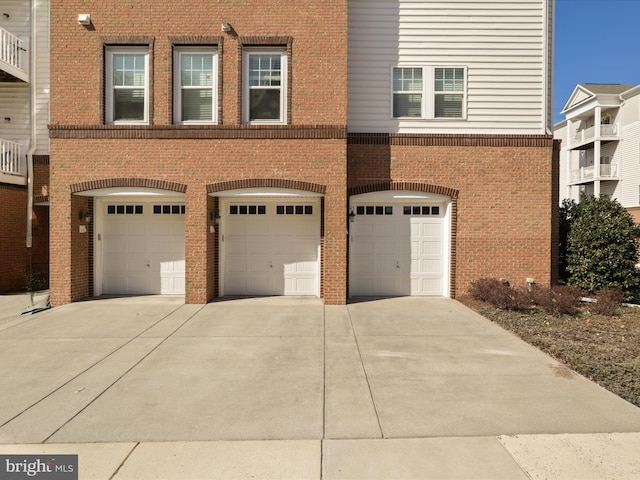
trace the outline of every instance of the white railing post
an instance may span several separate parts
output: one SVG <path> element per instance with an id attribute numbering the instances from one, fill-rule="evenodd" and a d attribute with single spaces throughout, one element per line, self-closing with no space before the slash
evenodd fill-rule
<path id="1" fill-rule="evenodd" d="M 5 174 L 22 176 L 23 174 L 21 162 L 21 144 L 6 140 L 0 139 L 0 172 Z"/>
<path id="2" fill-rule="evenodd" d="M 2 28 L 0 28 L 0 61 L 4 62 L 20 70 L 25 71 L 24 59 L 26 50 L 21 39 Z"/>

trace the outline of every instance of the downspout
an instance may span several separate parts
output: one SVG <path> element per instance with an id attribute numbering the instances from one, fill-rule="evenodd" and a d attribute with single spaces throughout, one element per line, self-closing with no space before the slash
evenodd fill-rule
<path id="1" fill-rule="evenodd" d="M 31 134 L 28 145 L 28 151 L 26 155 L 27 165 L 27 211 L 26 248 L 32 249 L 32 228 L 34 176 L 33 169 L 33 155 L 37 147 L 36 137 L 37 133 L 36 118 L 36 99 L 35 74 L 36 70 L 35 65 L 35 52 L 37 24 L 35 0 L 31 0 L 31 37 L 29 47 L 29 62 L 30 98 L 31 96 L 30 108 Z M 31 257 L 30 259 L 30 271 L 32 267 Z"/>
<path id="2" fill-rule="evenodd" d="M 553 91 L 552 87 L 554 79 L 553 63 L 554 53 L 554 35 L 555 15 L 554 0 L 544 0 L 546 26 L 544 47 L 545 69 L 545 82 L 544 87 L 546 99 L 544 110 L 544 116 L 546 134 L 553 135 L 554 114 Z"/>

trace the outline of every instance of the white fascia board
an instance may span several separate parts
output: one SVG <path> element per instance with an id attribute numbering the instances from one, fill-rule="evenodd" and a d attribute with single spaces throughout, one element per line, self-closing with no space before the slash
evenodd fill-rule
<path id="1" fill-rule="evenodd" d="M 576 107 L 581 105 L 585 102 L 592 100 L 595 96 L 592 92 L 585 88 L 580 85 L 576 85 L 572 93 L 563 107 L 560 113 L 565 114 L 570 110 Z M 583 93 L 587 95 L 584 99 L 575 104 L 572 104 L 579 93 Z"/>
<path id="2" fill-rule="evenodd" d="M 620 94 L 620 97 L 624 100 L 628 99 L 640 93 L 640 85 L 638 85 Z"/>

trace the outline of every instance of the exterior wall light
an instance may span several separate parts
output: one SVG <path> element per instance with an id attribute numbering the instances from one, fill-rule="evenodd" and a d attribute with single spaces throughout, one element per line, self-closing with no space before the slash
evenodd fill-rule
<path id="1" fill-rule="evenodd" d="M 90 212 L 87 210 L 80 210 L 79 215 L 79 220 L 83 220 L 87 223 L 90 223 L 92 218 L 91 212 Z"/>
<path id="2" fill-rule="evenodd" d="M 79 14 L 78 17 L 78 22 L 80 25 L 87 26 L 91 25 L 91 15 L 89 14 Z"/>
<path id="3" fill-rule="evenodd" d="M 348 213 L 350 223 L 353 223 L 355 220 L 356 215 L 354 211 L 353 207 L 350 207 L 349 215 Z"/>
<path id="4" fill-rule="evenodd" d="M 232 30 L 232 26 L 228 23 L 222 23 L 221 27 L 221 31 L 224 32 L 231 32 Z"/>

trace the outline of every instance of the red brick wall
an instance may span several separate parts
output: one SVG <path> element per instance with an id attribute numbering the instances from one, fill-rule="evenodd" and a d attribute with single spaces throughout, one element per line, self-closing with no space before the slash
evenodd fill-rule
<path id="1" fill-rule="evenodd" d="M 153 36 L 153 119 L 156 124 L 171 124 L 171 100 L 172 52 L 169 38 L 183 36 L 219 36 L 223 38 L 221 61 L 223 97 L 222 108 L 224 125 L 237 123 L 238 109 L 237 89 L 239 81 L 237 40 L 246 37 L 292 37 L 292 124 L 346 124 L 347 1 L 343 0 L 302 1 L 296 0 L 260 0 L 205 2 L 184 1 L 157 3 L 151 8 L 147 2 L 86 0 L 51 0 L 51 77 L 52 93 L 50 107 L 52 124 L 101 124 L 102 44 L 101 37 Z M 92 26 L 88 29 L 77 24 L 77 14 L 91 12 Z M 231 23 L 234 32 L 222 33 L 220 27 L 223 22 Z"/>
<path id="2" fill-rule="evenodd" d="M 55 139 L 51 141 L 51 156 L 56 159 L 52 170 L 51 193 L 51 240 L 52 304 L 61 304 L 88 296 L 88 287 L 80 287 L 81 282 L 88 283 L 86 262 L 79 259 L 88 256 L 87 235 L 79 233 L 78 212 L 83 206 L 82 198 L 70 194 L 70 185 L 93 180 L 120 178 L 135 178 L 171 181 L 186 185 L 186 248 L 187 302 L 203 303 L 210 299 L 217 278 L 212 270 L 212 240 L 209 231 L 211 206 L 206 185 L 238 179 L 265 178 L 278 178 L 319 184 L 327 187 L 325 202 L 325 262 L 323 272 L 326 288 L 325 301 L 343 303 L 346 298 L 346 160 L 346 140 L 255 140 L 249 141 L 227 140 L 177 140 Z"/>
<path id="3" fill-rule="evenodd" d="M 514 140 L 497 136 L 494 142 L 497 146 L 430 146 L 389 144 L 367 145 L 351 144 L 348 150 L 350 187 L 385 182 L 419 182 L 458 190 L 456 242 L 454 246 L 456 257 L 454 272 L 456 293 L 464 293 L 471 281 L 484 277 L 505 278 L 514 285 L 524 285 L 526 278 L 533 277 L 538 284 L 549 285 L 551 281 L 552 208 L 555 197 L 552 190 L 554 170 L 551 139 L 546 146 L 509 146 Z M 470 139 L 471 143 L 483 143 Z"/>
<path id="4" fill-rule="evenodd" d="M 0 211 L 0 265 L 2 266 L 0 274 L 0 292 L 10 292 L 24 290 L 25 277 L 28 273 L 28 251 L 26 247 L 26 220 L 27 192 L 26 187 L 0 184 L 0 203 L 2 207 Z"/>
<path id="5" fill-rule="evenodd" d="M 77 216 L 86 199 L 72 197 L 70 186 L 92 181 L 133 178 L 172 182 L 185 186 L 187 214 L 185 219 L 187 302 L 203 303 L 217 293 L 217 235 L 209 234 L 211 208 L 216 204 L 206 192 L 207 185 L 242 179 L 277 179 L 307 182 L 325 186 L 321 286 L 326 303 L 345 303 L 347 288 L 347 250 L 346 233 L 347 177 L 350 187 L 383 182 L 421 182 L 458 190 L 454 277 L 456 291 L 463 292 L 472 280 L 485 276 L 504 278 L 521 285 L 528 276 L 545 285 L 551 281 L 553 161 L 551 139 L 542 135 L 533 140 L 517 136 L 469 136 L 449 142 L 418 136 L 390 143 L 373 138 L 348 145 L 345 133 L 347 118 L 347 0 L 299 1 L 295 0 L 196 2 L 180 1 L 150 6 L 144 2 L 115 2 L 68 0 L 51 0 L 51 238 L 52 304 L 61 304 L 87 296 L 92 291 L 89 235 L 79 233 Z M 240 44 L 253 41 L 270 43 L 262 38 L 291 39 L 289 127 L 239 126 Z M 217 38 L 220 64 L 220 123 L 219 127 L 172 127 L 172 38 L 199 37 Z M 103 43 L 132 36 L 152 38 L 151 126 L 103 126 Z M 77 13 L 91 12 L 93 25 L 88 29 L 76 24 Z M 223 21 L 233 25 L 231 34 L 219 31 Z"/>
<path id="6" fill-rule="evenodd" d="M 346 239 L 343 221 L 346 202 L 346 145 L 344 137 L 346 121 L 347 1 L 339 0 L 301 2 L 293 0 L 226 2 L 175 2 L 150 6 L 144 2 L 120 2 L 52 0 L 51 5 L 51 108 L 51 238 L 52 304 L 61 304 L 84 297 L 91 291 L 88 235 L 78 233 L 77 215 L 83 201 L 71 196 L 70 185 L 94 180 L 136 178 L 175 182 L 186 186 L 186 302 L 203 303 L 217 293 L 217 236 L 209 233 L 212 199 L 206 195 L 206 185 L 228 180 L 266 178 L 303 181 L 327 186 L 326 210 L 332 215 L 339 211 L 340 220 L 332 219 L 323 242 L 326 249 L 323 276 L 331 279 L 324 296 L 329 303 L 345 303 Z M 286 39 L 290 50 L 289 127 L 239 127 L 240 45 L 269 44 L 273 38 Z M 151 59 L 151 125 L 146 127 L 103 127 L 103 44 L 123 43 L 130 36 L 152 38 Z M 219 127 L 187 128 L 172 127 L 172 41 L 188 42 L 189 37 L 217 39 L 220 66 Z M 91 12 L 92 26 L 88 28 L 77 25 L 77 14 Z M 225 21 L 234 27 L 231 33 L 221 33 L 220 25 Z M 306 128 L 298 131 L 296 126 L 325 125 L 326 129 Z"/>
<path id="7" fill-rule="evenodd" d="M 32 218 L 32 248 L 26 248 L 27 187 L 0 184 L 0 204 L 2 208 L 0 215 L 0 292 L 5 293 L 25 290 L 25 277 L 30 273 L 41 273 L 48 275 L 49 267 L 48 263 L 49 215 L 48 206 L 34 206 Z"/>

